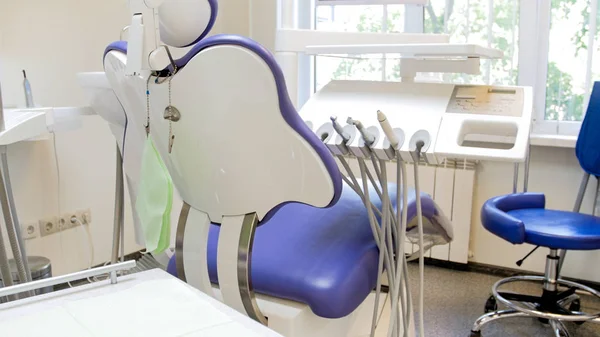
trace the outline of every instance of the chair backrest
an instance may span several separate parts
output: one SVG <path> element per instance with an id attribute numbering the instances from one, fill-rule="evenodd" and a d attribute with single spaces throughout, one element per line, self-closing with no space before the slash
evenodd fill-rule
<path id="1" fill-rule="evenodd" d="M 301 119 L 290 100 L 282 71 L 270 52 L 251 39 L 234 35 L 219 35 L 204 39 L 194 45 L 188 54 L 176 61 L 178 73 L 170 79 L 171 96 L 168 83 L 159 84 L 150 81 L 151 135 L 164 161 L 183 200 L 196 209 L 207 213 L 212 221 L 220 223 L 223 216 L 239 215 L 256 212 L 260 220 L 283 203 L 298 202 L 323 207 L 335 204 L 341 194 L 342 180 L 336 163 L 326 147 Z M 122 42 L 110 45 L 105 54 L 105 71 L 131 122 L 131 127 L 143 128 L 146 120 L 146 81 L 139 77 L 125 77 L 124 70 L 127 59 Z M 175 139 L 172 153 L 168 152 L 169 122 L 162 117 L 169 102 L 181 112 L 181 120 L 171 124 Z"/>
<path id="2" fill-rule="evenodd" d="M 581 128 L 576 147 L 576 154 L 582 168 L 588 173 L 595 176 L 600 176 L 600 82 L 595 82 L 591 95 L 587 111 L 583 122 Z"/>

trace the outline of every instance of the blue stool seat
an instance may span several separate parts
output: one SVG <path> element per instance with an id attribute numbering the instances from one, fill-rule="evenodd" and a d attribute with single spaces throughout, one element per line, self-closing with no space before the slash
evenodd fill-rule
<path id="1" fill-rule="evenodd" d="M 562 211 L 545 209 L 545 198 L 543 194 L 526 193 L 501 196 L 489 200 L 482 209 L 482 221 L 485 228 L 496 235 L 515 244 L 527 243 L 554 249 L 579 250 L 593 250 L 600 249 L 600 218 L 584 214 Z"/>
<path id="2" fill-rule="evenodd" d="M 525 225 L 526 237 L 525 241 L 531 244 L 543 246 L 555 249 L 580 250 L 593 250 L 600 249 L 600 218 L 589 215 L 577 213 L 553 210 L 537 209 L 524 209 L 507 212 L 511 215 L 521 220 Z"/>
<path id="3" fill-rule="evenodd" d="M 302 204 L 292 203 L 284 205 L 259 227 L 256 231 L 252 258 L 251 273 L 253 287 L 256 292 L 279 298 L 288 299 L 309 305 L 316 315 L 326 318 L 342 318 L 353 312 L 366 298 L 376 285 L 378 261 L 378 251 L 372 235 L 366 210 L 360 198 L 351 188 L 345 184 L 338 204 L 326 209 L 316 208 Z M 216 224 L 210 228 L 208 252 L 208 264 L 211 281 L 217 285 L 217 248 L 219 228 Z M 438 215 L 434 202 L 429 195 L 421 194 L 424 217 L 431 219 Z M 415 214 L 416 206 L 415 192 L 409 194 L 409 214 Z M 374 190 L 370 192 L 371 200 L 378 208 L 381 204 Z M 390 195 L 395 205 L 395 186 L 390 186 Z M 171 263 L 170 273 L 175 274 L 175 264 Z"/>

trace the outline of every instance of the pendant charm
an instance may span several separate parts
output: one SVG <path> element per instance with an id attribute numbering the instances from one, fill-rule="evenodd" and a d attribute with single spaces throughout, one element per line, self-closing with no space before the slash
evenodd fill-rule
<path id="1" fill-rule="evenodd" d="M 172 122 L 176 122 L 180 120 L 181 116 L 181 115 L 179 111 L 176 107 L 170 105 L 165 108 L 163 118 Z"/>
<path id="2" fill-rule="evenodd" d="M 169 140 L 169 146 L 168 150 L 169 154 L 171 154 L 174 142 L 175 136 L 173 135 L 172 134 Z"/>

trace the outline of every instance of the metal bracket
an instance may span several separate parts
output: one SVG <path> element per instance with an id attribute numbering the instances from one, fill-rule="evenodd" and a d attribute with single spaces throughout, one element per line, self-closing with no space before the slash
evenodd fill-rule
<path id="1" fill-rule="evenodd" d="M 230 217 L 224 217 L 221 226 L 218 245 L 217 262 L 217 267 L 221 292 L 225 303 L 238 311 L 246 314 L 251 318 L 264 325 L 268 323 L 266 318 L 261 312 L 257 305 L 250 278 L 251 260 L 255 231 L 258 224 L 258 217 L 256 213 L 246 214 L 246 215 Z"/>
<path id="2" fill-rule="evenodd" d="M 117 283 L 116 272 L 119 271 L 129 270 L 136 267 L 136 261 L 131 260 L 126 262 L 90 269 L 70 274 L 49 278 L 31 282 L 3 288 L 0 289 L 0 297 L 13 295 L 42 288 L 79 280 L 89 277 L 92 277 L 107 274 L 111 274 L 111 283 L 113 284 Z"/>
<path id="3" fill-rule="evenodd" d="M 161 84 L 165 82 L 175 75 L 177 74 L 178 70 L 169 48 L 169 47 L 165 45 L 162 45 L 154 51 L 152 52 L 154 52 L 161 48 L 164 48 L 166 52 L 169 59 L 171 69 L 170 70 L 168 76 L 165 76 L 161 77 L 161 71 L 153 71 L 153 76 L 156 76 L 155 84 Z M 151 52 L 148 56 L 148 59 L 152 54 Z M 148 61 L 150 64 L 150 60 L 149 58 Z"/>

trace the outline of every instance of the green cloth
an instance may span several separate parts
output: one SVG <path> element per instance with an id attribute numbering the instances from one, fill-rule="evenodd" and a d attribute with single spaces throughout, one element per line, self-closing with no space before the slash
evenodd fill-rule
<path id="1" fill-rule="evenodd" d="M 144 234 L 145 240 L 146 250 L 156 254 L 164 252 L 170 245 L 170 235 L 171 231 L 170 218 L 172 206 L 173 190 L 173 183 L 166 167 L 154 145 L 154 144 L 149 136 L 145 143 L 142 156 L 141 177 L 136 204 L 136 208 Z"/>

